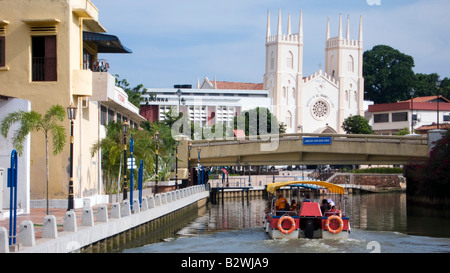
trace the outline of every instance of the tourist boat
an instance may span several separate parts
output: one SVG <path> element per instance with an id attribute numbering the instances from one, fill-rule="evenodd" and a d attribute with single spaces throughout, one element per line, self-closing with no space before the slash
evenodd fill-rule
<path id="1" fill-rule="evenodd" d="M 266 187 L 269 194 L 268 204 L 266 208 L 265 227 L 266 231 L 270 237 L 274 239 L 285 238 L 323 238 L 344 239 L 348 238 L 350 231 L 350 225 L 349 218 L 346 214 L 345 207 L 346 199 L 344 195 L 345 191 L 343 187 L 323 181 L 291 181 L 271 183 Z M 275 205 L 278 198 L 276 194 L 282 188 L 284 189 L 289 188 L 290 196 L 286 196 L 288 201 L 296 200 L 296 204 L 301 204 L 298 209 L 292 210 L 277 210 Z M 321 210 L 322 203 L 324 199 L 331 205 L 336 205 L 340 210 L 335 211 Z M 313 197 L 319 198 L 320 202 L 314 201 Z M 308 194 L 312 198 L 306 199 Z"/>

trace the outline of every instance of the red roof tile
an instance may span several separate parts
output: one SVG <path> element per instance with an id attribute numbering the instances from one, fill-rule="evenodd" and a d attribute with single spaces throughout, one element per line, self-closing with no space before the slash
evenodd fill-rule
<path id="1" fill-rule="evenodd" d="M 217 89 L 227 89 L 246 90 L 263 90 L 263 83 L 248 83 L 236 82 L 216 81 Z"/>

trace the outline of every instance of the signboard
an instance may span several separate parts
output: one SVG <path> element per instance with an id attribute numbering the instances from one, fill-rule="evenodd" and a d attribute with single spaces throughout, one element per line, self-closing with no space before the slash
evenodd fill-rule
<path id="1" fill-rule="evenodd" d="M 331 137 L 304 137 L 303 140 L 303 145 L 331 145 L 332 141 Z"/>
<path id="2" fill-rule="evenodd" d="M 132 161 L 132 158 L 127 158 L 127 169 L 137 169 L 136 160 L 134 157 Z"/>

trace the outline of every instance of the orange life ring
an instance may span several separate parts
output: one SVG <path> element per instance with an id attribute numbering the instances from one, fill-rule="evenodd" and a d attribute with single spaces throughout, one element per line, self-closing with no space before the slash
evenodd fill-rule
<path id="1" fill-rule="evenodd" d="M 278 221 L 277 226 L 278 230 L 284 234 L 288 234 L 292 233 L 295 229 L 295 220 L 291 217 L 287 215 L 283 215 L 285 216 L 280 217 Z M 284 220 L 289 220 L 291 222 L 291 226 L 289 230 L 287 230 L 283 229 L 282 224 Z"/>
<path id="2" fill-rule="evenodd" d="M 336 234 L 341 232 L 343 228 L 343 221 L 340 216 L 335 215 L 331 215 L 333 216 L 328 217 L 326 221 L 325 225 L 327 229 L 330 233 Z M 330 227 L 330 225 L 329 225 L 331 220 L 337 220 L 339 223 L 339 228 L 335 230 Z"/>

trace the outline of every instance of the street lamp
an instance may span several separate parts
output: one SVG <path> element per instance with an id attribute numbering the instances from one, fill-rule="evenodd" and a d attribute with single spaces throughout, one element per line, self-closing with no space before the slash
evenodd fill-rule
<path id="1" fill-rule="evenodd" d="M 179 189 L 178 188 L 178 149 L 179 141 L 177 140 L 175 140 L 175 153 L 176 157 L 175 168 L 175 190 Z"/>
<path id="2" fill-rule="evenodd" d="M 127 155 L 126 151 L 127 147 L 126 141 L 126 137 L 128 130 L 129 125 L 127 121 L 124 121 L 122 124 L 123 139 L 123 143 L 124 163 L 123 176 L 124 180 L 123 185 L 123 200 L 126 200 L 128 195 L 127 194 L 127 174 L 126 176 L 127 168 Z"/>
<path id="3" fill-rule="evenodd" d="M 192 186 L 191 182 L 192 182 L 191 176 L 190 163 L 191 157 L 190 153 L 192 144 L 190 141 L 188 144 L 188 177 L 189 181 L 188 185 L 191 186 Z"/>
<path id="4" fill-rule="evenodd" d="M 413 97 L 415 93 L 415 91 L 413 87 L 409 92 L 409 93 L 411 97 L 412 108 L 411 119 L 411 134 L 414 134 L 413 125 L 414 127 L 414 121 L 413 114 L 414 116 L 413 112 L 414 110 Z"/>
<path id="5" fill-rule="evenodd" d="M 439 79 L 436 81 L 437 91 L 437 128 L 438 130 L 440 126 L 439 121 L 439 107 L 440 89 L 441 81 Z"/>
<path id="6" fill-rule="evenodd" d="M 199 184 L 202 184 L 203 182 L 203 176 L 201 168 L 201 164 L 200 159 L 201 148 L 197 148 L 198 158 L 198 172 Z"/>
<path id="7" fill-rule="evenodd" d="M 179 89 L 176 91 L 176 95 L 178 96 L 178 117 L 180 114 L 180 106 L 181 96 L 182 92 L 181 89 Z"/>
<path id="8" fill-rule="evenodd" d="M 76 117 L 76 113 L 77 109 L 72 102 L 68 108 L 67 106 L 67 112 L 68 118 L 70 121 L 71 126 L 70 145 L 70 177 L 69 182 L 68 203 L 68 211 L 74 209 L 74 203 L 73 205 L 74 200 L 73 187 L 73 158 L 74 134 L 73 129 L 74 125 L 74 121 Z"/>
<path id="9" fill-rule="evenodd" d="M 159 193 L 158 192 L 158 158 L 159 134 L 157 131 L 154 136 L 156 143 L 155 153 L 156 159 L 156 165 L 155 182 L 155 194 Z"/>

